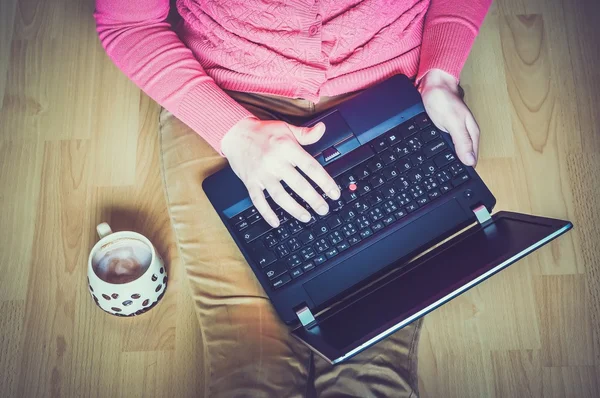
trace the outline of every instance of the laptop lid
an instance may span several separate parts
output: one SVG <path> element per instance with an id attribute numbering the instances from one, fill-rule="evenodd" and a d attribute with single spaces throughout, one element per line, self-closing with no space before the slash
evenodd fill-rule
<path id="1" fill-rule="evenodd" d="M 459 295 L 571 229 L 573 224 L 566 221 L 509 212 L 499 212 L 483 225 L 477 224 L 414 261 L 404 265 L 398 263 L 399 269 L 388 278 L 372 286 L 354 299 L 332 308 L 316 316 L 315 322 L 307 327 L 300 326 L 291 333 L 333 364 L 340 363 L 381 340 Z"/>

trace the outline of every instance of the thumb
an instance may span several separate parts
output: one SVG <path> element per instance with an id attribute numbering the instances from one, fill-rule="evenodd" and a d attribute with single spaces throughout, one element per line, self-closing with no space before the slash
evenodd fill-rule
<path id="1" fill-rule="evenodd" d="M 299 143 L 302 145 L 308 145 L 316 143 L 317 141 L 321 139 L 325 132 L 325 123 L 320 122 L 312 127 L 301 127 L 290 125 L 289 126 L 290 129 Z"/>

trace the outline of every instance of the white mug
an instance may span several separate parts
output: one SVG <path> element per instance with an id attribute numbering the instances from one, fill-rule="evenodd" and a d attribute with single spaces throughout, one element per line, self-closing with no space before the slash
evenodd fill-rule
<path id="1" fill-rule="evenodd" d="M 139 315 L 153 308 L 163 298 L 167 285 L 167 275 L 163 260 L 149 240 L 139 233 L 128 231 L 113 232 L 107 223 L 101 223 L 96 228 L 100 239 L 91 250 L 88 260 L 88 286 L 91 296 L 99 307 L 110 314 L 118 316 L 132 316 Z M 110 269 L 122 271 L 133 271 L 109 274 L 105 270 Z"/>

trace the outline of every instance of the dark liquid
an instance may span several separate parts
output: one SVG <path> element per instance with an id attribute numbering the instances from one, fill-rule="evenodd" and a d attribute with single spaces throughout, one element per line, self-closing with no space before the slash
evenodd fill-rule
<path id="1" fill-rule="evenodd" d="M 92 265 L 95 273 L 103 281 L 114 284 L 122 284 L 134 281 L 144 274 L 151 262 L 152 258 L 152 253 L 149 247 L 143 242 L 136 239 L 131 239 L 123 238 L 107 245 L 99 250 L 94 256 Z"/>

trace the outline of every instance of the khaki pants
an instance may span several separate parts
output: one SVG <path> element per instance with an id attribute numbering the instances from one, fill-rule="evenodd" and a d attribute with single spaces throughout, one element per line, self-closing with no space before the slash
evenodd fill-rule
<path id="1" fill-rule="evenodd" d="M 223 167 L 227 162 L 194 132 L 164 109 L 160 116 L 161 136 L 161 160 L 169 211 L 181 256 L 190 285 L 203 338 L 204 352 L 199 352 L 204 358 L 206 380 L 205 397 L 299 397 L 308 396 L 331 397 L 417 397 L 417 348 L 421 322 L 414 323 L 340 365 L 331 366 L 290 335 L 287 327 L 279 319 L 265 293 L 201 189 L 203 179 Z M 350 97 L 350 95 L 327 98 L 316 104 L 304 100 L 231 92 L 229 94 L 258 117 L 264 119 L 280 119 L 298 124 Z"/>

